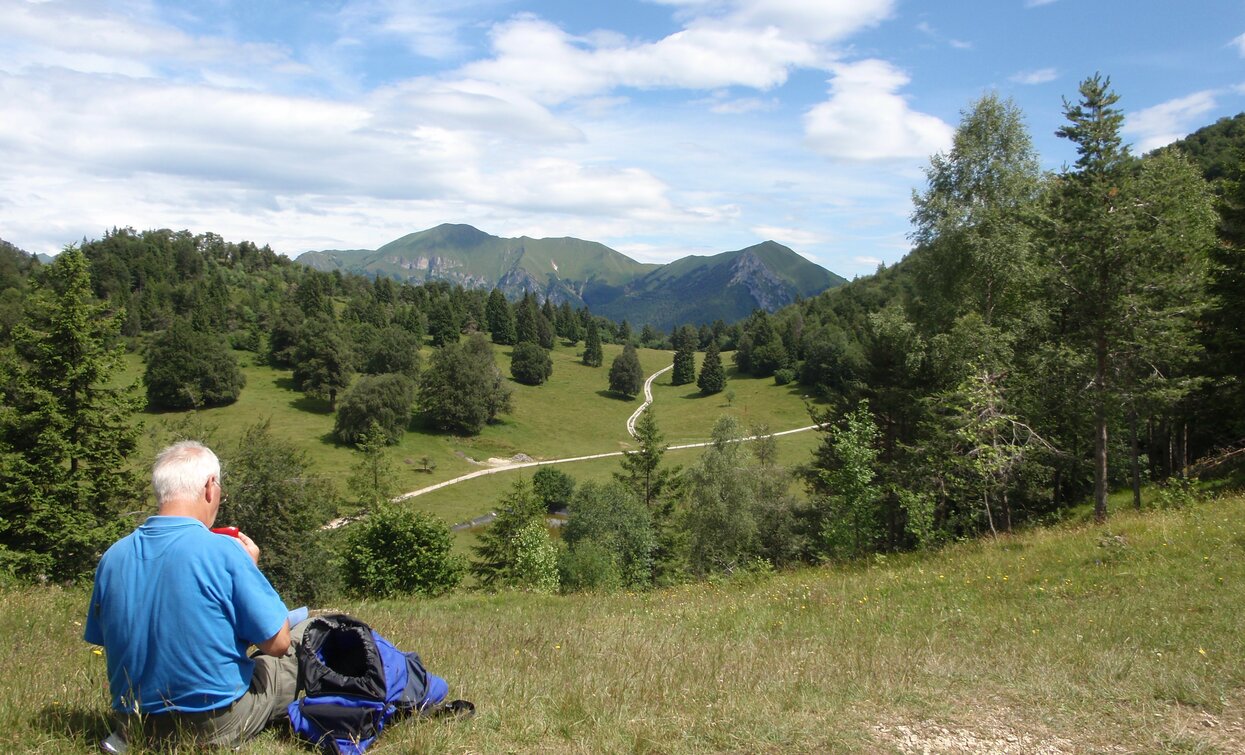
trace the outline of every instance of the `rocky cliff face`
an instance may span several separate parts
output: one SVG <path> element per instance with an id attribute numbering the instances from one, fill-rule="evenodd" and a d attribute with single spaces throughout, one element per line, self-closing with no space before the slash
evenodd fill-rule
<path id="1" fill-rule="evenodd" d="M 731 276 L 729 285 L 742 285 L 757 303 L 757 307 L 772 312 L 794 301 L 795 293 L 791 286 L 764 264 L 762 260 L 750 251 L 737 256 L 731 267 Z"/>

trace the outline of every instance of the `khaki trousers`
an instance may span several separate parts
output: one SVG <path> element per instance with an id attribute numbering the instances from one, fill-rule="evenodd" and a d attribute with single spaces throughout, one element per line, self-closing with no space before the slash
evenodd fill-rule
<path id="1" fill-rule="evenodd" d="M 280 658 L 259 654 L 253 657 L 255 663 L 252 680 L 248 691 L 230 705 L 213 710 L 200 712 L 178 712 L 137 716 L 123 716 L 122 726 L 130 735 L 131 740 L 140 737 L 162 741 L 189 738 L 202 745 L 217 747 L 236 748 L 271 724 L 285 719 L 288 706 L 296 697 L 298 665 L 295 649 L 301 642 L 308 621 L 303 621 L 291 629 L 291 648 Z"/>

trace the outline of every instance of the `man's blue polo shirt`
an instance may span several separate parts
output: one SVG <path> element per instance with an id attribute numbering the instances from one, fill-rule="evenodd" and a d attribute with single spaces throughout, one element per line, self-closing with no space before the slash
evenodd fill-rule
<path id="1" fill-rule="evenodd" d="M 152 516 L 140 527 L 108 548 L 97 569 L 83 639 L 105 647 L 113 709 L 126 712 L 204 711 L 228 705 L 247 691 L 255 663 L 246 656 L 248 645 L 268 640 L 281 630 L 288 611 L 274 589 L 234 538 L 215 534 L 199 521 L 188 517 Z"/>

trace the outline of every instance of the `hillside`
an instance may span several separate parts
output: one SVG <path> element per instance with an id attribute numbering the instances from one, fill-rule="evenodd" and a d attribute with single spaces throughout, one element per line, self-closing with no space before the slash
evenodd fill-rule
<path id="1" fill-rule="evenodd" d="M 737 321 L 758 308 L 771 311 L 846 281 L 774 241 L 709 257 L 690 256 L 665 265 L 640 263 L 599 243 L 571 238 L 498 238 L 467 225 L 446 224 L 400 238 L 374 250 L 334 250 L 302 253 L 296 260 L 322 271 L 338 270 L 416 283 L 441 280 L 476 289 L 500 288 L 512 300 L 530 292 L 578 307 L 587 305 L 594 313 L 640 326 L 646 323 L 667 331 L 678 325 Z"/>
<path id="2" fill-rule="evenodd" d="M 519 593 L 461 594 L 435 600 L 344 603 L 332 606 L 362 616 L 403 648 L 418 649 L 430 669 L 451 681 L 451 695 L 473 700 L 479 708 L 475 720 L 404 721 L 386 732 L 376 752 L 891 752 L 1026 753 L 1239 752 L 1245 745 L 1245 642 L 1237 628 L 1245 603 L 1245 498 L 1233 497 L 1180 510 L 1120 514 L 1105 528 L 1072 523 L 1004 539 L 960 544 L 935 553 L 891 556 L 852 568 L 813 568 L 642 593 L 553 597 Z M 0 587 L 0 635 L 40 639 L 40 653 L 18 645 L 0 656 L 0 744 L 11 752 L 87 752 L 108 729 L 102 658 L 79 640 L 87 595 L 82 589 Z M 270 733 L 241 750 L 245 753 L 306 753 Z"/>

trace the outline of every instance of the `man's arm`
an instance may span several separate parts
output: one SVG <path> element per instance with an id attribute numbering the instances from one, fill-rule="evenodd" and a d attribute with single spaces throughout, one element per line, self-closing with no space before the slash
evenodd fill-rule
<path id="1" fill-rule="evenodd" d="M 277 657 L 281 657 L 285 655 L 289 649 L 291 644 L 291 636 L 289 623 L 286 621 L 275 635 L 267 640 L 257 643 L 257 648 L 266 655 Z"/>
<path id="2" fill-rule="evenodd" d="M 273 636 L 262 642 L 256 643 L 256 647 L 264 654 L 275 657 L 283 657 L 289 649 L 291 644 L 290 623 L 286 620 L 279 631 Z M 254 563 L 258 568 L 259 548 L 245 533 L 239 532 L 236 539 Z"/>

